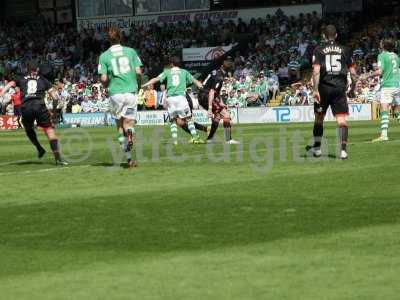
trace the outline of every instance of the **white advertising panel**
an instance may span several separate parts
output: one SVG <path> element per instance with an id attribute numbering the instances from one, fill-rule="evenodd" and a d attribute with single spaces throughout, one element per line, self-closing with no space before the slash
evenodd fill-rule
<path id="1" fill-rule="evenodd" d="M 239 124 L 264 123 L 289 123 L 314 122 L 314 110 L 313 106 L 293 106 L 291 107 L 286 107 L 256 108 L 247 108 L 239 109 L 238 114 Z M 371 120 L 372 118 L 371 104 L 349 104 L 349 120 L 354 121 Z M 326 121 L 334 121 L 335 119 L 330 110 L 329 110 L 326 117 Z"/>
<path id="2" fill-rule="evenodd" d="M 193 61 L 212 61 L 224 55 L 224 54 L 232 49 L 232 45 L 223 47 L 222 46 L 216 47 L 194 48 L 184 48 L 182 51 L 182 59 L 184 62 Z"/>

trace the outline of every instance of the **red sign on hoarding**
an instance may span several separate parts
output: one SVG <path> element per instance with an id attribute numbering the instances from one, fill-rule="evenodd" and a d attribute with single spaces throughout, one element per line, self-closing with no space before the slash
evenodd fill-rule
<path id="1" fill-rule="evenodd" d="M 14 116 L 0 116 L 0 130 L 14 130 L 18 129 L 18 118 Z"/>

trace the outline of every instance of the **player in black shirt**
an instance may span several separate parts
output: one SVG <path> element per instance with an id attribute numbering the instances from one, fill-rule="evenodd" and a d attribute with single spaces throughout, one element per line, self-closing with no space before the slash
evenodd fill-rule
<path id="1" fill-rule="evenodd" d="M 353 81 L 356 81 L 356 71 L 353 65 L 352 54 L 345 48 L 335 42 L 337 35 L 336 28 L 332 25 L 328 25 L 323 35 L 326 43 L 322 46 L 316 48 L 313 57 L 313 80 L 315 105 L 314 103 L 315 119 L 314 128 L 313 132 L 314 136 L 314 146 L 307 146 L 307 150 L 312 152 L 315 157 L 319 157 L 322 155 L 321 148 L 321 142 L 323 134 L 323 124 L 326 113 L 329 107 L 331 107 L 333 114 L 336 118 L 339 129 L 339 134 L 341 142 L 341 148 L 340 159 L 347 159 L 348 126 L 347 119 L 349 112 L 347 97 L 347 87 L 348 85 L 347 76 L 350 71 Z"/>
<path id="2" fill-rule="evenodd" d="M 227 57 L 224 61 L 220 69 L 212 71 L 203 82 L 204 89 L 199 92 L 199 103 L 202 107 L 208 111 L 208 115 L 211 119 L 212 123 L 209 135 L 207 139 L 208 141 L 212 140 L 218 128 L 221 119 L 223 120 L 224 130 L 225 131 L 226 143 L 231 144 L 239 144 L 239 142 L 232 139 L 231 130 L 231 121 L 230 114 L 228 110 L 226 105 L 222 101 L 220 93 L 223 85 L 224 79 L 229 76 L 228 72 L 232 67 L 233 62 L 231 57 Z"/>
<path id="3" fill-rule="evenodd" d="M 22 108 L 22 121 L 26 134 L 32 143 L 36 148 L 38 152 L 38 157 L 42 158 L 46 152 L 39 142 L 34 127 L 34 123 L 36 120 L 37 125 L 42 128 L 47 136 L 57 164 L 62 166 L 67 164 L 61 157 L 59 149 L 59 145 L 55 130 L 51 120 L 51 116 L 45 104 L 44 98 L 47 91 L 54 100 L 59 95 L 49 90 L 53 87 L 48 80 L 39 74 L 39 67 L 33 63 L 28 66 L 28 75 L 21 77 L 14 81 L 9 82 L 2 92 L 3 94 L 12 87 L 18 86 L 21 90 Z"/>

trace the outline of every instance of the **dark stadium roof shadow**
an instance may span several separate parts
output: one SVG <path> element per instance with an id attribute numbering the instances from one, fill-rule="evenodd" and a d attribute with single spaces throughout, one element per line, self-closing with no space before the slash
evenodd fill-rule
<path id="1" fill-rule="evenodd" d="M 276 240 L 305 238 L 316 235 L 350 231 L 360 228 L 390 224 L 398 224 L 400 219 L 400 204 L 397 198 L 390 195 L 381 196 L 378 204 L 374 197 L 361 196 L 358 202 L 348 202 L 348 198 L 337 195 L 337 189 L 346 183 L 346 178 L 336 177 L 341 173 L 337 171 L 332 173 L 327 172 L 324 177 L 324 181 L 334 184 L 333 190 L 320 188 L 321 180 L 312 180 L 305 188 L 301 188 L 294 194 L 288 194 L 287 185 L 281 183 L 283 176 L 246 180 L 246 189 L 231 182 L 210 184 L 206 185 L 202 195 L 192 192 L 192 186 L 157 193 L 149 186 L 148 190 L 137 191 L 125 188 L 100 196 L 85 192 L 78 198 L 66 197 L 64 201 L 22 203 L 18 205 L 2 206 L 0 210 L 0 220 L 4 220 L 0 234 L 1 244 L 12 250 L 1 256 L 0 280 L 4 276 L 33 273 L 38 271 L 25 262 L 17 263 L 12 259 L 18 251 L 29 249 L 36 258 L 31 262 L 43 271 L 73 270 L 81 267 L 86 261 L 93 262 L 89 257 L 93 257 L 96 262 L 115 262 L 116 257 L 142 260 L 141 254 L 162 254 L 183 251 L 210 250 L 271 242 Z M 253 193 L 249 196 L 248 191 L 259 189 L 265 182 L 271 187 L 262 192 Z M 352 193 L 359 194 L 366 187 L 354 185 Z M 301 173 L 290 175 L 284 174 L 285 178 L 294 179 Z M 135 183 L 127 181 L 127 185 Z"/>

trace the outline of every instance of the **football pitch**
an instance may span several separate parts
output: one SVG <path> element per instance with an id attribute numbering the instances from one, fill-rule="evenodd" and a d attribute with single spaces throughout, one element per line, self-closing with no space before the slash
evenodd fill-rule
<path id="1" fill-rule="evenodd" d="M 64 168 L 56 168 L 49 153 L 40 162 L 23 132 L 0 132 L 0 299 L 230 299 L 400 299 L 400 247 L 400 126 L 391 123 L 389 143 L 375 144 L 368 142 L 378 135 L 378 122 L 352 122 L 350 126 L 349 161 L 336 160 L 336 132 L 334 123 L 327 124 L 324 158 L 317 160 L 306 156 L 303 150 L 312 133 L 312 124 L 280 125 L 253 125 L 236 127 L 232 134 L 242 142 L 242 146 L 224 146 L 221 141 L 213 145 L 191 145 L 186 142 L 190 138 L 180 131 L 181 143 L 176 149 L 170 144 L 168 127 L 144 127 L 137 129 L 139 142 L 139 169 L 129 170 L 119 167 L 120 158 L 114 128 L 72 129 L 59 130 L 64 153 L 71 164 Z M 223 127 L 218 131 L 218 140 L 223 141 Z M 42 144 L 49 148 L 40 132 Z"/>

